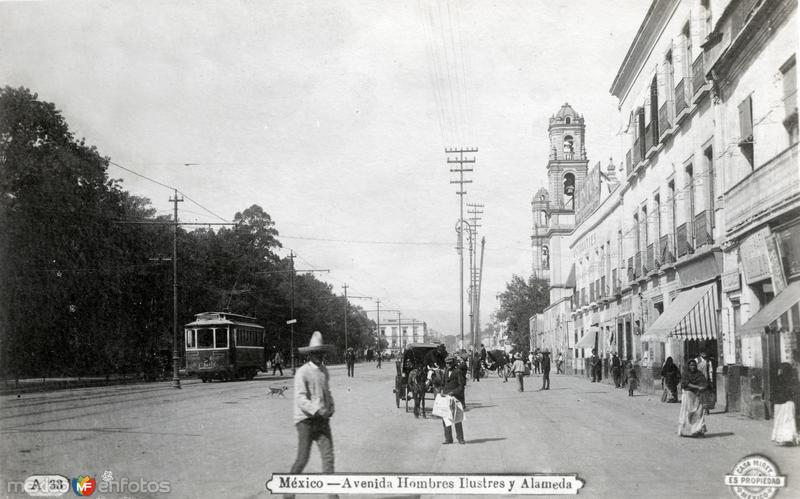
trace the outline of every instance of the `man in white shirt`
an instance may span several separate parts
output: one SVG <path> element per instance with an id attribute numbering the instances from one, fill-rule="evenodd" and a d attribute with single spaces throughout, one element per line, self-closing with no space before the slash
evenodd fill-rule
<path id="1" fill-rule="evenodd" d="M 300 353 L 308 355 L 309 360 L 297 370 L 294 381 L 294 421 L 298 436 L 298 453 L 290 473 L 295 474 L 302 472 L 308 461 L 312 442 L 317 442 L 322 457 L 323 473 L 329 474 L 334 473 L 334 462 L 333 443 L 329 421 L 335 410 L 334 402 L 329 387 L 329 373 L 323 362 L 324 354 L 334 350 L 333 345 L 322 344 L 322 334 L 316 330 L 312 336 L 308 347 L 302 347 L 298 349 Z"/>

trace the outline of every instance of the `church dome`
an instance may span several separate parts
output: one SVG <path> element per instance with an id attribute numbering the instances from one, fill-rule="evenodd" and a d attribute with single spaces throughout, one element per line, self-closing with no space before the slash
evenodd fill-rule
<path id="1" fill-rule="evenodd" d="M 583 116 L 576 112 L 569 104 L 565 102 L 558 111 L 557 113 L 550 118 L 550 124 L 583 124 Z"/>
<path id="2" fill-rule="evenodd" d="M 549 194 L 548 190 L 543 187 L 538 190 L 534 196 L 534 201 L 543 201 L 545 202 L 549 200 Z"/>
<path id="3" fill-rule="evenodd" d="M 578 116 L 572 107 L 566 102 L 560 109 L 556 115 L 557 118 L 564 118 L 568 116 L 573 118 Z"/>

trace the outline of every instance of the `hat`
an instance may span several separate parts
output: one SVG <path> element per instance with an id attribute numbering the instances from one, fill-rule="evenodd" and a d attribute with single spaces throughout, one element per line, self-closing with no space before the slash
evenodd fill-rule
<path id="1" fill-rule="evenodd" d="M 515 354 L 515 358 L 518 359 L 522 359 L 522 354 L 518 352 Z"/>
<path id="2" fill-rule="evenodd" d="M 451 354 L 452 355 L 448 355 L 445 359 L 445 363 L 451 363 L 456 361 L 456 357 Z"/>
<path id="3" fill-rule="evenodd" d="M 549 355 L 551 352 L 547 348 L 542 351 L 542 354 Z"/>
<path id="4" fill-rule="evenodd" d="M 299 347 L 298 350 L 301 354 L 305 354 L 317 352 L 329 352 L 334 351 L 335 347 L 332 345 L 327 344 L 323 344 L 322 335 L 319 331 L 314 331 L 309 342 L 309 347 Z"/>

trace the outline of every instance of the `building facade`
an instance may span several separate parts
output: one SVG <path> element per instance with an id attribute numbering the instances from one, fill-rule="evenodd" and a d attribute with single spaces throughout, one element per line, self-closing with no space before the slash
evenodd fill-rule
<path id="1" fill-rule="evenodd" d="M 426 322 L 413 319 L 402 318 L 398 319 L 386 319 L 382 318 L 378 326 L 381 338 L 386 341 L 386 349 L 383 353 L 397 355 L 401 353 L 407 344 L 414 343 L 427 343 L 432 340 L 429 336 Z"/>
<path id="2" fill-rule="evenodd" d="M 587 173 L 574 200 L 574 227 L 568 231 L 548 231 L 551 256 L 551 277 L 562 267 L 574 262 L 574 285 L 568 311 L 566 343 L 574 372 L 585 371 L 586 352 L 596 347 L 606 366 L 612 350 L 637 365 L 643 391 L 660 390 L 660 368 L 668 356 L 681 366 L 703 351 L 712 357 L 711 376 L 719 407 L 759 417 L 769 411 L 775 375 L 779 362 L 798 364 L 800 321 L 800 176 L 798 169 L 796 74 L 796 0 L 653 0 L 609 90 L 618 99 L 625 160 L 620 170 L 598 168 Z M 538 343 L 557 345 L 563 336 L 564 290 L 557 286 L 550 306 L 536 321 Z"/>

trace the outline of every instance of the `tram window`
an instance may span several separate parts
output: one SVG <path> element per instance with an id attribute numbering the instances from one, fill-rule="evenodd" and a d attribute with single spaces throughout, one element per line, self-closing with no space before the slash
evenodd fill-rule
<path id="1" fill-rule="evenodd" d="M 196 347 L 195 342 L 195 331 L 187 328 L 186 333 L 186 348 L 194 348 Z"/>
<path id="2" fill-rule="evenodd" d="M 197 336 L 196 341 L 197 339 L 196 348 L 213 348 L 213 329 L 198 329 L 196 332 Z"/>
<path id="3" fill-rule="evenodd" d="M 215 348 L 224 348 L 228 346 L 227 335 L 227 329 L 215 329 L 216 334 L 215 335 Z"/>

